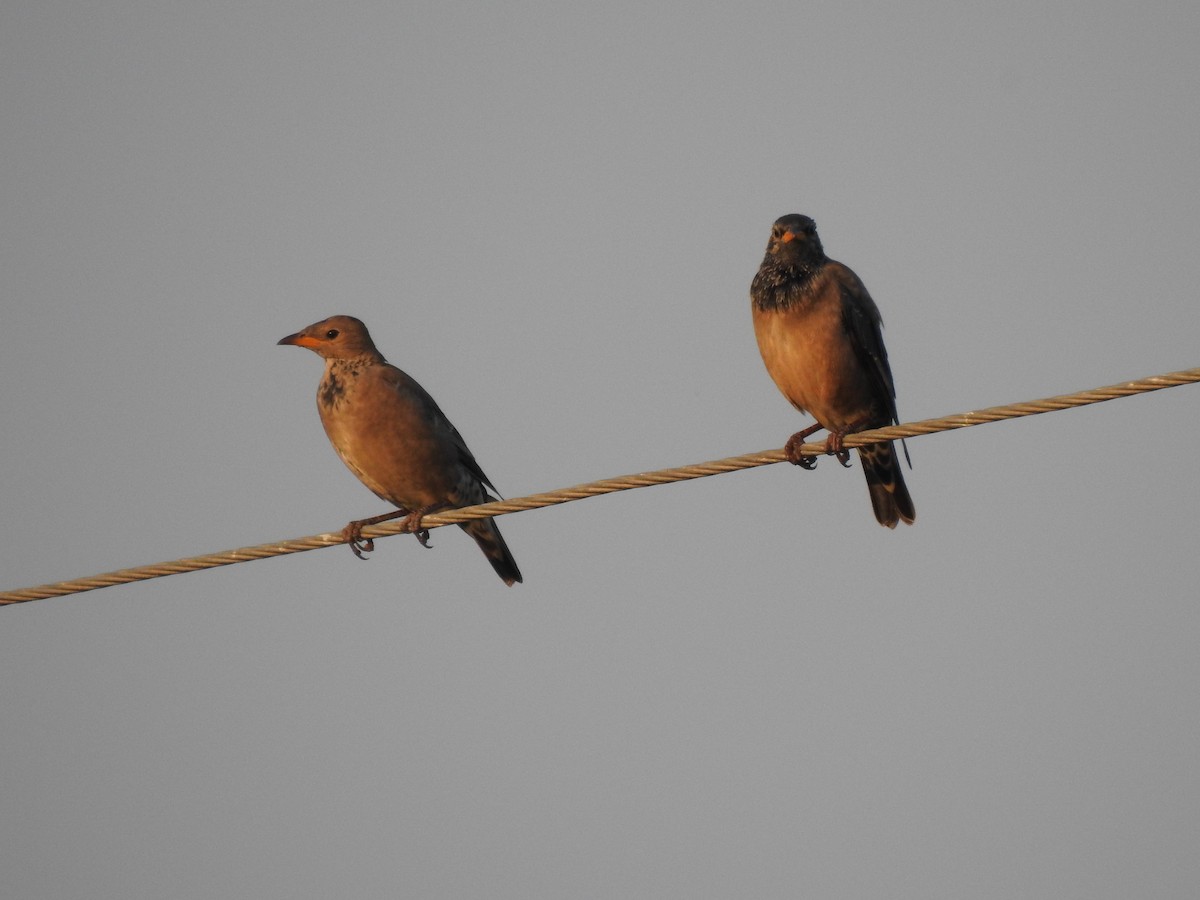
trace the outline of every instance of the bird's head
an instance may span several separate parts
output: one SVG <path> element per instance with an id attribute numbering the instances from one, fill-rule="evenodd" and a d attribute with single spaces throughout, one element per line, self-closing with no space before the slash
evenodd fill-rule
<path id="1" fill-rule="evenodd" d="M 768 254 L 775 256 L 780 262 L 801 264 L 824 260 L 824 252 L 816 228 L 814 220 L 806 216 L 797 214 L 790 214 L 777 219 L 773 226 L 767 250 Z"/>
<path id="2" fill-rule="evenodd" d="M 292 345 L 306 347 L 326 359 L 350 359 L 363 356 L 379 356 L 366 327 L 359 319 L 349 316 L 340 315 L 331 317 L 311 325 L 301 331 L 278 340 L 278 345 Z"/>

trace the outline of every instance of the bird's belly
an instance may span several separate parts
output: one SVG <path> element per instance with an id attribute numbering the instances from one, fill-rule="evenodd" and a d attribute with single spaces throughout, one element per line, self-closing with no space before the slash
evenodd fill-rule
<path id="1" fill-rule="evenodd" d="M 774 312 L 755 316 L 755 330 L 760 352 L 768 372 L 784 396 L 799 410 L 811 414 L 826 429 L 844 430 L 871 416 L 871 390 L 837 310 L 833 315 L 818 310 L 810 312 Z"/>
<path id="2" fill-rule="evenodd" d="M 453 492 L 455 487 L 447 476 L 446 451 L 433 440 L 397 428 L 371 429 L 351 429 L 338 415 L 322 417 L 331 442 L 348 468 L 377 496 L 397 506 L 412 509 L 443 503 Z"/>

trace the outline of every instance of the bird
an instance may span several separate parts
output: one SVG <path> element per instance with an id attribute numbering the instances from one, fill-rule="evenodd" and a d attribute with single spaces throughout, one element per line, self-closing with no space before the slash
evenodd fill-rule
<path id="1" fill-rule="evenodd" d="M 351 316 L 339 315 L 324 319 L 279 340 L 277 344 L 307 347 L 326 361 L 316 398 L 319 415 L 332 446 L 348 468 L 378 497 L 399 508 L 395 511 L 349 523 L 343 531 L 344 540 L 361 560 L 374 549 L 373 541 L 362 538 L 361 528 L 406 515 L 405 530 L 416 535 L 422 545 L 428 547 L 428 531 L 420 528 L 421 518 L 429 513 L 493 501 L 486 489 L 496 490 L 457 431 L 428 392 L 414 379 L 386 361 L 375 345 L 364 322 Z M 509 586 L 524 579 L 493 518 L 457 523 L 477 543 L 500 578 Z"/>
<path id="2" fill-rule="evenodd" d="M 815 461 L 800 456 L 800 448 L 806 437 L 823 428 L 829 432 L 825 450 L 847 466 L 849 455 L 842 443 L 848 433 L 898 424 L 893 378 L 882 336 L 881 314 L 862 281 L 850 268 L 826 256 L 812 217 L 791 213 L 775 220 L 762 264 L 752 281 L 750 295 L 755 336 L 766 370 L 787 400 L 802 413 L 812 414 L 817 423 L 791 436 L 784 448 L 789 462 L 813 469 Z M 888 528 L 915 522 L 915 509 L 891 441 L 857 448 L 877 521 Z"/>

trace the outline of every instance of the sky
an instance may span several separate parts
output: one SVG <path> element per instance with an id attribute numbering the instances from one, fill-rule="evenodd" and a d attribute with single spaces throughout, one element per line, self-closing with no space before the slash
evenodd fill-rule
<path id="1" fill-rule="evenodd" d="M 1200 6 L 1176 2 L 792 3 L 212 3 L 11 1 L 0 10 L 0 363 L 1 590 L 327 531 L 386 509 L 332 453 L 313 407 L 321 361 L 277 340 L 333 313 L 363 318 L 383 353 L 433 393 L 498 489 L 509 498 L 618 475 L 776 448 L 808 422 L 778 394 L 757 356 L 747 294 L 775 217 L 796 211 L 816 218 L 826 251 L 858 272 L 880 307 L 904 421 L 1054 395 L 1199 365 Z M 1200 887 L 1200 613 L 1196 521 L 1200 386 L 910 440 L 917 524 L 889 531 L 876 525 L 859 468 L 779 466 L 594 499 L 498 519 L 526 580 L 508 590 L 458 529 L 381 540 L 367 563 L 340 547 L 15 606 L 0 611 L 0 869 L 11 897 L 102 898 L 488 897 L 1183 897 Z"/>

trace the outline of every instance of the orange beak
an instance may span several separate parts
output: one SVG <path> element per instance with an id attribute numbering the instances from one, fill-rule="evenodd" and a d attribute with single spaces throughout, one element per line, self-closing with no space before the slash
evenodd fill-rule
<path id="1" fill-rule="evenodd" d="M 314 337 L 300 333 L 296 333 L 283 338 L 277 342 L 280 345 L 292 345 L 304 347 L 312 349 L 320 345 L 320 341 Z"/>
<path id="2" fill-rule="evenodd" d="M 785 231 L 781 238 L 781 243 L 788 243 L 796 239 L 795 233 L 789 230 L 790 231 Z"/>

